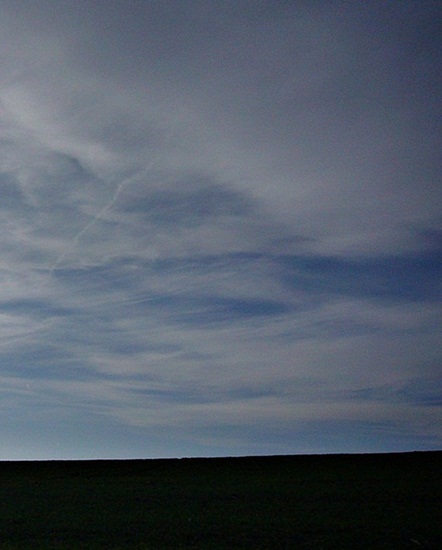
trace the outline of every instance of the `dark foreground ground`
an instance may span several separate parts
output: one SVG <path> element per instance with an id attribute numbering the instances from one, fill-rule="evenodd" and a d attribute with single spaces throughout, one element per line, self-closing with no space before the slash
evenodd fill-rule
<path id="1" fill-rule="evenodd" d="M 405 549 L 442 548 L 442 452 L 375 455 L 288 456 L 209 459 L 46 462 L 0 462 L 0 548 L 18 549 L 93 549 L 138 548 L 158 550 L 164 548 L 224 549 L 371 548 Z"/>

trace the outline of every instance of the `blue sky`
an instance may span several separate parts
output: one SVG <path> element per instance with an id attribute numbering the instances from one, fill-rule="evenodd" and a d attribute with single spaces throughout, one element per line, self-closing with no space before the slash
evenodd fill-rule
<path id="1" fill-rule="evenodd" d="M 442 204 L 441 165 L 440 3 L 424 0 L 395 2 L 169 1 L 4 1 L 0 10 L 0 460 L 157 457 L 384 451 L 440 449 L 442 444 L 441 317 Z"/>

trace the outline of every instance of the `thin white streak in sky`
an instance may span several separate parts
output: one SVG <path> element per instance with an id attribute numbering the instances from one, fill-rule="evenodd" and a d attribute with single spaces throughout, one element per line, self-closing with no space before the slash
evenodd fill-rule
<path id="1" fill-rule="evenodd" d="M 51 275 L 53 274 L 56 269 L 62 262 L 69 252 L 71 250 L 76 246 L 83 235 L 104 216 L 103 215 L 111 209 L 118 199 L 120 195 L 126 187 L 136 179 L 139 179 L 139 174 L 137 174 L 127 178 L 118 184 L 110 201 L 97 213 L 93 219 L 89 222 L 74 236 L 72 240 L 65 248 L 52 265 L 49 271 Z M 156 164 L 157 160 L 155 160 L 145 169 L 144 174 L 147 174 L 153 167 Z"/>

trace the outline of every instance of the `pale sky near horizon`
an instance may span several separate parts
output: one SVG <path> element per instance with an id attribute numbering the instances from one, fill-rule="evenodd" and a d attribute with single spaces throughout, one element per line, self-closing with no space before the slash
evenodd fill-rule
<path id="1" fill-rule="evenodd" d="M 0 460 L 158 457 L 423 450 L 442 449 L 441 312 L 442 208 L 441 161 L 441 3 L 436 1 L 159 1 L 1 0 L 0 15 Z"/>

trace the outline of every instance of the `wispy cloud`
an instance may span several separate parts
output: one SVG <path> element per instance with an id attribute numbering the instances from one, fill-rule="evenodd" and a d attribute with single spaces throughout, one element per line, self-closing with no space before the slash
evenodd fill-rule
<path id="1" fill-rule="evenodd" d="M 339 2 L 319 7 L 266 1 L 215 5 L 209 2 L 189 2 L 180 12 L 174 3 L 7 2 L 0 5 L 0 370 L 2 458 L 32 458 L 396 450 L 440 447 L 440 317 L 441 275 L 440 96 L 437 20 L 441 10 L 434 2 L 360 5 Z"/>

